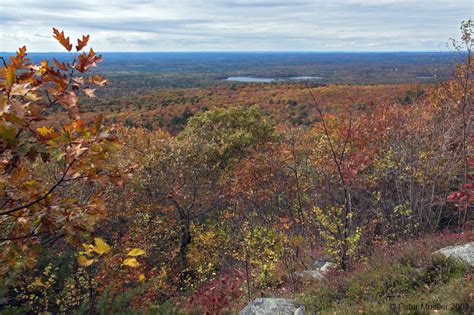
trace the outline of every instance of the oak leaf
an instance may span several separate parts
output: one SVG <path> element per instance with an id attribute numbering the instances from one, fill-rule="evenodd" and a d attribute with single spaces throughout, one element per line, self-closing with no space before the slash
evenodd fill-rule
<path id="1" fill-rule="evenodd" d="M 77 104 L 79 99 L 76 93 L 72 91 L 67 91 L 69 92 L 64 92 L 58 95 L 57 101 L 68 108 L 71 108 L 76 106 Z"/>
<path id="2" fill-rule="evenodd" d="M 77 52 L 78 51 L 82 50 L 85 46 L 87 46 L 88 41 L 90 36 L 88 35 L 84 36 L 83 34 L 82 39 L 81 41 L 81 39 L 77 39 L 78 45 L 76 45 Z"/>
<path id="3" fill-rule="evenodd" d="M 58 32 L 60 31 L 55 28 L 53 28 L 53 33 L 54 33 L 53 37 L 58 40 L 59 43 L 63 46 L 69 51 L 71 51 L 72 47 L 72 45 L 70 42 L 70 41 L 69 37 L 66 38 L 64 34 L 64 31 Z"/>

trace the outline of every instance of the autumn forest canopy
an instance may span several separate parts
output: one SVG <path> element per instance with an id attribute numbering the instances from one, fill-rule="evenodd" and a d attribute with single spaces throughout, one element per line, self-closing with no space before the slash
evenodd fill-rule
<path id="1" fill-rule="evenodd" d="M 441 302 L 464 307 L 453 311 L 468 314 L 472 303 L 474 270 L 463 261 L 431 254 L 439 248 L 473 242 L 473 88 L 472 20 L 461 22 L 460 39 L 450 41 L 450 53 L 323 54 L 285 53 L 274 54 L 216 53 L 188 54 L 98 54 L 92 48 L 94 33 L 72 41 L 64 31 L 53 28 L 53 36 L 66 54 L 30 54 L 25 45 L 14 54 L 1 54 L 0 86 L 0 314 L 116 314 L 234 314 L 257 297 L 282 297 L 296 300 L 310 312 L 351 314 L 358 312 L 387 313 L 395 302 Z M 331 267 L 325 276 L 314 276 L 313 261 L 326 261 Z M 227 77 L 274 78 L 266 83 L 227 81 Z"/>

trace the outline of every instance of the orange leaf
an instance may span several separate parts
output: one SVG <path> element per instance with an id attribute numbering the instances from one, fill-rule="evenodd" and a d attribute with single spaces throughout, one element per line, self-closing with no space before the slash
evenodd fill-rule
<path id="1" fill-rule="evenodd" d="M 17 53 L 17 57 L 19 58 L 23 58 L 27 55 L 26 52 L 27 49 L 26 46 L 21 46 L 23 47 L 20 47 Z"/>
<path id="2" fill-rule="evenodd" d="M 70 41 L 69 37 L 66 38 L 64 34 L 64 31 L 58 32 L 60 31 L 55 28 L 53 28 L 53 33 L 54 33 L 53 37 L 58 40 L 59 43 L 63 46 L 69 51 L 71 51 L 72 47 L 72 45 L 70 42 Z"/>
<path id="3" fill-rule="evenodd" d="M 98 75 L 93 75 L 95 76 L 90 77 L 89 81 L 94 84 L 100 86 L 105 86 L 107 84 L 107 80 L 103 77 Z"/>
<path id="4" fill-rule="evenodd" d="M 87 47 L 88 40 L 89 42 L 89 38 L 90 36 L 89 35 L 85 36 L 83 34 L 82 39 L 81 41 L 81 39 L 77 39 L 78 45 L 76 45 L 76 47 L 77 51 L 78 51 L 82 50 L 86 45 Z"/>

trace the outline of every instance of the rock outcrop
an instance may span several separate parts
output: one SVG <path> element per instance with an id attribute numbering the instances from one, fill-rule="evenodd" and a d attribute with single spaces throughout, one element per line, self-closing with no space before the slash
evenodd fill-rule
<path id="1" fill-rule="evenodd" d="M 303 277 L 307 276 L 313 279 L 319 279 L 323 278 L 326 273 L 331 269 L 334 268 L 334 263 L 331 262 L 323 259 L 317 259 L 308 270 L 306 270 L 297 274 L 298 276 Z"/>
<path id="2" fill-rule="evenodd" d="M 445 256 L 447 256 L 461 259 L 465 261 L 470 264 L 470 266 L 474 267 L 474 242 L 470 242 L 472 243 L 468 243 L 461 245 L 451 246 L 443 248 L 435 252 L 435 253 L 439 253 Z"/>
<path id="3" fill-rule="evenodd" d="M 294 301 L 288 299 L 278 298 L 257 298 L 251 302 L 244 308 L 239 312 L 239 315 L 304 315 L 305 313 L 304 306 L 296 305 Z"/>

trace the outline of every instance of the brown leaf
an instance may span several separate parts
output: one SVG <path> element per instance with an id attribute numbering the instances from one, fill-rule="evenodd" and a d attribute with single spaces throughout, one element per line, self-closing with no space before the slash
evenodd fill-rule
<path id="1" fill-rule="evenodd" d="M 88 70 L 89 68 L 97 66 L 97 62 L 101 62 L 103 59 L 100 55 L 96 55 L 92 48 L 91 48 L 88 56 L 85 52 L 79 56 L 78 61 L 77 68 L 79 72 L 84 72 Z"/>
<path id="2" fill-rule="evenodd" d="M 24 118 L 28 110 L 29 103 L 13 102 L 12 101 L 11 107 L 13 111 L 19 119 L 20 118 Z"/>
<path id="3" fill-rule="evenodd" d="M 89 38 L 90 36 L 89 35 L 85 36 L 83 34 L 82 39 L 81 41 L 81 39 L 77 39 L 78 45 L 76 47 L 77 51 L 78 51 L 82 50 L 86 45 L 87 47 L 88 40 L 89 42 Z"/>
<path id="4" fill-rule="evenodd" d="M 16 69 L 24 68 L 24 58 L 27 54 L 26 53 L 26 46 L 22 46 L 24 47 L 20 47 L 16 55 L 17 56 L 10 56 L 10 60 L 12 64 L 10 66 L 14 67 Z"/>
<path id="5" fill-rule="evenodd" d="M 67 71 L 68 70 L 66 64 L 64 62 L 60 63 L 54 58 L 53 57 L 53 61 L 56 67 L 64 71 Z"/>
<path id="6" fill-rule="evenodd" d="M 72 45 L 70 42 L 70 41 L 69 37 L 66 38 L 64 34 L 64 31 L 58 32 L 60 31 L 55 28 L 53 28 L 53 33 L 54 33 L 53 37 L 63 46 L 69 51 L 73 50 L 72 49 Z"/>
<path id="7" fill-rule="evenodd" d="M 65 92 L 58 95 L 57 101 L 63 105 L 67 108 L 69 108 L 76 107 L 78 102 L 78 97 L 76 93 L 72 91 L 68 91 L 70 92 Z"/>

